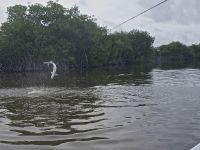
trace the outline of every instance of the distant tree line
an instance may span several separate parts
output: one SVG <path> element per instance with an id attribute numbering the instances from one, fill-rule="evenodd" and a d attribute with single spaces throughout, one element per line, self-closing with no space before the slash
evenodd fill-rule
<path id="1" fill-rule="evenodd" d="M 191 61 L 199 61 L 200 59 L 200 44 L 194 44 L 190 46 L 187 46 L 183 44 L 180 42 L 171 42 L 171 43 L 167 45 L 163 45 L 159 47 L 155 48 L 154 49 L 155 58 L 160 59 L 162 61 L 180 61 L 184 62 Z"/>
<path id="2" fill-rule="evenodd" d="M 174 42 L 168 45 L 164 45 L 158 48 L 153 48 L 154 38 L 148 33 L 143 31 L 135 30 L 128 32 L 120 32 L 110 33 L 106 27 L 101 27 L 96 23 L 96 19 L 90 16 L 81 14 L 77 6 L 75 6 L 69 9 L 65 8 L 57 2 L 49 1 L 46 6 L 39 4 L 35 4 L 27 6 L 19 5 L 12 6 L 7 8 L 8 17 L 6 22 L 2 23 L 0 30 L 0 69 L 3 71 L 29 71 L 40 70 L 42 67 L 42 62 L 52 60 L 59 64 L 60 69 L 66 70 L 72 68 L 95 67 L 99 66 L 128 64 L 136 62 L 151 62 L 158 58 L 165 58 L 171 60 L 175 60 L 200 59 L 200 45 L 186 46 L 178 42 Z"/>

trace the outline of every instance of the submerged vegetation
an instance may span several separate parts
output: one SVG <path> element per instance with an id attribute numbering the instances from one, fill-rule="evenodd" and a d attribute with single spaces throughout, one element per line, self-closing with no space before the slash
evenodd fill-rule
<path id="1" fill-rule="evenodd" d="M 164 45 L 158 48 L 153 48 L 154 38 L 148 33 L 143 31 L 135 30 L 128 32 L 120 32 L 110 33 L 106 27 L 102 27 L 97 24 L 95 18 L 90 16 L 81 14 L 77 6 L 67 9 L 58 3 L 57 2 L 49 1 L 46 6 L 39 4 L 35 4 L 27 6 L 17 5 L 7 8 L 8 17 L 6 22 L 2 23 L 0 30 L 0 66 L 2 71 L 27 71 L 40 70 L 42 66 L 42 62 L 52 60 L 58 63 L 60 67 L 60 69 L 65 70 L 72 68 L 92 67 L 108 65 L 112 65 L 129 64 L 135 62 L 154 62 L 158 57 L 166 60 L 180 60 L 180 61 L 192 59 L 200 59 L 200 45 L 185 46 L 179 42 L 173 42 L 168 45 Z"/>

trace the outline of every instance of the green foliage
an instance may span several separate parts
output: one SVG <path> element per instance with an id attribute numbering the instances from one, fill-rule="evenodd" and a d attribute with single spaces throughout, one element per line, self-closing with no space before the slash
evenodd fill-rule
<path id="1" fill-rule="evenodd" d="M 109 54 L 109 63 L 114 64 L 119 63 L 117 64 L 124 63 L 131 63 L 137 61 L 142 61 L 150 59 L 152 55 L 152 45 L 154 41 L 154 38 L 152 37 L 146 32 L 135 30 L 133 30 L 129 32 L 125 32 L 115 33 L 111 35 L 110 34 L 109 46 L 108 48 L 110 53 Z"/>
<path id="2" fill-rule="evenodd" d="M 199 59 L 200 61 L 200 44 L 196 45 L 194 44 L 188 48 L 192 49 L 191 50 L 192 54 L 195 59 Z"/>
<path id="3" fill-rule="evenodd" d="M 183 44 L 179 42 L 173 42 L 167 45 L 163 45 L 158 48 L 159 52 L 159 55 L 162 57 L 166 58 L 170 60 L 182 61 L 191 59 L 192 57 L 192 53 L 190 49 L 190 48 Z"/>
<path id="4" fill-rule="evenodd" d="M 130 31 L 132 32 L 123 32 L 111 34 L 108 34 L 107 28 L 98 26 L 96 22 L 96 19 L 90 16 L 81 14 L 77 6 L 67 9 L 56 2 L 48 1 L 46 7 L 40 4 L 36 4 L 27 6 L 17 5 L 8 8 L 8 18 L 6 22 L 2 23 L 0 30 L 0 62 L 2 65 L 4 71 L 24 71 L 37 69 L 38 64 L 42 64 L 43 61 L 53 60 L 64 66 L 79 68 L 85 66 L 91 67 L 109 64 L 114 64 L 131 63 L 135 61 L 143 61 L 151 58 L 152 54 L 152 46 L 154 39 L 146 32 L 135 30 Z"/>
<path id="5" fill-rule="evenodd" d="M 154 38 L 149 35 L 149 33 L 143 31 L 133 30 L 129 33 L 129 36 L 128 34 L 131 43 L 131 47 L 132 47 L 134 51 L 133 50 L 134 54 L 134 58 L 137 60 L 143 60 L 147 59 L 152 56 L 152 45 L 154 41 Z"/>

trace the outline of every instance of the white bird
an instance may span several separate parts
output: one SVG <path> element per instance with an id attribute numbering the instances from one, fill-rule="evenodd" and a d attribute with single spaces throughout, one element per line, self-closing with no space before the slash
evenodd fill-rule
<path id="1" fill-rule="evenodd" d="M 53 65 L 53 71 L 51 73 L 51 79 L 53 79 L 55 75 L 56 76 L 59 74 L 56 74 L 57 67 L 55 63 L 52 61 L 48 61 L 50 62 L 43 62 L 43 63 L 48 65 L 48 67 L 50 63 L 51 64 Z"/>

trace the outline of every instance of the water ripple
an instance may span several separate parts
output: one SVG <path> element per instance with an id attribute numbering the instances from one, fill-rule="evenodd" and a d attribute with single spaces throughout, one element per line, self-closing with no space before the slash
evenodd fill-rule
<path id="1" fill-rule="evenodd" d="M 67 85 L 70 79 L 64 79 L 58 82 L 58 86 L 55 86 L 57 81 L 49 81 L 51 86 L 33 86 L 10 87 L 11 83 L 6 87 L 0 88 L 0 149 L 3 144 L 16 146 L 16 149 L 20 149 L 20 146 L 26 146 L 28 150 L 32 146 L 37 146 L 41 149 L 45 146 L 54 146 L 55 149 L 64 149 L 68 146 L 75 149 L 134 149 L 141 150 L 145 149 L 152 150 L 166 149 L 177 150 L 187 150 L 200 141 L 200 116 L 199 105 L 200 69 L 187 69 L 167 70 L 155 69 L 149 72 L 142 71 L 140 73 L 132 71 L 128 72 L 113 73 L 102 75 L 95 74 L 95 78 L 90 76 L 83 81 L 79 79 L 72 82 L 77 86 Z M 22 81 L 12 84 L 17 85 Z"/>

